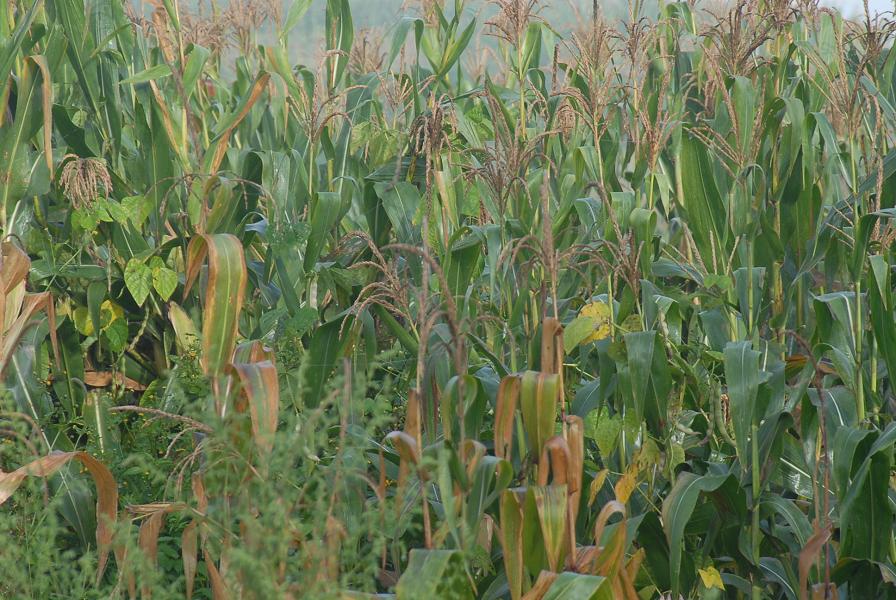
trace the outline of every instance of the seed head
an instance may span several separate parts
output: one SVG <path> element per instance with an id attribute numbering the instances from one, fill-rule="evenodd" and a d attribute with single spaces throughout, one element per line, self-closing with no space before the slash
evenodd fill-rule
<path id="1" fill-rule="evenodd" d="M 83 206 L 90 206 L 100 195 L 107 196 L 112 188 L 111 178 L 104 161 L 98 158 L 81 158 L 72 154 L 64 156 L 64 161 L 71 158 L 63 166 L 59 181 L 64 194 L 76 208 Z"/>

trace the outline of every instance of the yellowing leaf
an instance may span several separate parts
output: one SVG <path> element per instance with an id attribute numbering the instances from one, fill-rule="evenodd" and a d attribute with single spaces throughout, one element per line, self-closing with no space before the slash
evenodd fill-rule
<path id="1" fill-rule="evenodd" d="M 633 313 L 624 319 L 620 326 L 624 331 L 629 332 L 638 332 L 643 330 L 640 315 Z"/>
<path id="2" fill-rule="evenodd" d="M 698 569 L 701 580 L 705 588 L 710 589 L 716 588 L 721 590 L 725 589 L 720 573 L 714 566 L 710 566 L 705 569 Z"/>
<path id="3" fill-rule="evenodd" d="M 643 443 L 641 447 L 634 456 L 633 464 L 637 466 L 637 471 L 643 471 L 658 463 L 662 457 L 661 453 L 659 448 L 653 440 L 649 439 Z"/>
<path id="4" fill-rule="evenodd" d="M 593 328 L 591 335 L 585 338 L 581 343 L 587 343 L 608 338 L 611 333 L 611 323 L 610 325 L 611 311 L 610 307 L 606 302 L 598 301 L 584 305 L 579 314 L 594 319 Z"/>
<path id="5" fill-rule="evenodd" d="M 587 304 L 580 310 L 579 315 L 564 328 L 564 348 L 567 354 L 572 352 L 579 345 L 601 340 L 609 337 L 612 331 L 610 320 L 611 316 L 610 306 L 606 302 L 598 301 Z"/>
<path id="6" fill-rule="evenodd" d="M 124 311 L 122 307 L 110 300 L 105 300 L 101 305 L 100 309 L 101 323 L 101 329 L 106 330 L 115 321 L 124 317 Z"/>
<path id="7" fill-rule="evenodd" d="M 76 329 L 84 336 L 92 336 L 95 332 L 92 320 L 90 319 L 88 309 L 85 307 L 78 307 L 73 311 L 72 318 Z"/>
<path id="8" fill-rule="evenodd" d="M 616 498 L 621 504 L 626 504 L 637 484 L 636 474 L 629 470 L 619 479 L 614 487 Z"/>
<path id="9" fill-rule="evenodd" d="M 599 492 L 606 480 L 609 471 L 605 468 L 596 474 L 590 485 L 588 507 L 592 506 Z"/>

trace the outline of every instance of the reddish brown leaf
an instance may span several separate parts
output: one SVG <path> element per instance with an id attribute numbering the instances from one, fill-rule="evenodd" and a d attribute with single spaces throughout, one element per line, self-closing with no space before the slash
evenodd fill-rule
<path id="1" fill-rule="evenodd" d="M 257 446 L 263 455 L 269 454 L 273 446 L 273 438 L 277 428 L 279 411 L 279 382 L 276 368 L 268 359 L 261 362 L 233 364 L 233 368 L 240 380 L 243 392 L 248 400 L 253 437 Z"/>
<path id="2" fill-rule="evenodd" d="M 98 549 L 97 581 L 103 576 L 111 546 L 113 530 L 117 517 L 118 494 L 117 485 L 110 471 L 100 462 L 85 452 L 59 452 L 42 457 L 9 473 L 0 472 L 0 505 L 9 499 L 27 476 L 46 478 L 51 476 L 73 459 L 82 463 L 90 473 L 94 480 L 97 492 L 97 524 L 96 537 Z"/>
<path id="3" fill-rule="evenodd" d="M 499 458 L 510 460 L 512 451 L 513 441 L 514 419 L 521 387 L 520 377 L 516 375 L 509 375 L 503 378 L 499 386 L 495 413 L 494 440 L 495 455 Z"/>
<path id="4" fill-rule="evenodd" d="M 801 551 L 799 557 L 799 572 L 800 600 L 806 600 L 808 597 L 808 580 L 811 568 L 821 553 L 823 548 L 831 536 L 831 528 L 829 526 L 824 528 L 816 530 L 814 534 L 808 539 L 805 546 Z"/>
<path id="5" fill-rule="evenodd" d="M 186 591 L 185 595 L 188 600 L 192 598 L 195 576 L 198 562 L 197 557 L 198 540 L 197 531 L 198 522 L 194 520 L 184 530 L 182 536 L 182 554 Z"/>

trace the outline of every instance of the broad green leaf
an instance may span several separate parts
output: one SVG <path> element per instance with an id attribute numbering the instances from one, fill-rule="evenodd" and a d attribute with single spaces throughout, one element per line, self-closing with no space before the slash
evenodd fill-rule
<path id="1" fill-rule="evenodd" d="M 127 264 L 125 269 L 124 276 L 126 286 L 137 304 L 142 306 L 149 295 L 153 284 L 153 270 L 141 260 L 133 257 Z"/>
<path id="2" fill-rule="evenodd" d="M 142 226 L 154 208 L 152 200 L 144 196 L 129 196 L 121 200 L 121 205 L 126 212 L 131 222 L 138 228 Z"/>
<path id="3" fill-rule="evenodd" d="M 893 317 L 894 311 L 894 295 L 891 279 L 891 266 L 882 254 L 869 257 L 870 266 L 869 275 L 871 283 L 868 287 L 868 300 L 871 317 L 871 329 L 878 348 L 885 362 L 890 381 L 896 381 L 896 321 Z"/>
<path id="4" fill-rule="evenodd" d="M 717 272 L 716 267 L 711 264 L 712 255 L 727 256 L 729 251 L 727 220 L 727 209 L 722 199 L 705 147 L 701 141 L 684 133 L 681 138 L 681 145 L 679 158 L 680 164 L 683 197 L 677 199 L 689 219 L 689 228 L 696 242 L 703 260 L 711 272 Z"/>
<path id="5" fill-rule="evenodd" d="M 856 470 L 851 472 L 847 488 L 840 496 L 840 533 L 841 537 L 840 556 L 865 559 L 880 562 L 888 562 L 894 513 L 890 497 L 889 477 L 893 464 L 893 451 L 896 444 L 896 424 L 891 423 L 886 430 L 878 435 Z"/>
<path id="6" fill-rule="evenodd" d="M 612 587 L 607 579 L 600 576 L 569 572 L 564 572 L 559 574 L 541 600 L 561 600 L 572 598 L 587 600 L 609 600 L 613 599 Z"/>
<path id="7" fill-rule="evenodd" d="M 202 365 L 207 374 L 219 374 L 230 363 L 238 332 L 239 317 L 245 297 L 247 281 L 247 271 L 242 244 L 235 236 L 229 234 L 195 235 L 187 248 L 187 269 L 184 296 L 188 295 L 204 264 L 208 265 L 206 286 L 202 314 L 202 342 L 203 346 Z"/>
<path id="8" fill-rule="evenodd" d="M 663 502 L 662 509 L 662 520 L 670 550 L 669 559 L 669 569 L 673 596 L 677 596 L 680 591 L 681 569 L 681 556 L 685 529 L 694 511 L 700 494 L 715 492 L 728 482 L 736 486 L 736 482 L 731 475 L 699 475 L 689 472 L 682 472 L 679 476 L 670 492 Z"/>
<path id="9" fill-rule="evenodd" d="M 618 414 L 611 416 L 603 414 L 598 417 L 599 411 L 595 410 L 588 414 L 586 422 L 586 435 L 595 441 L 602 457 L 604 461 L 609 460 L 619 441 L 619 438 L 623 428 L 623 420 Z"/>
<path id="10" fill-rule="evenodd" d="M 178 281 L 178 277 L 176 272 L 166 267 L 159 267 L 152 270 L 153 287 L 162 299 L 166 301 L 171 297 L 176 289 Z"/>
<path id="11" fill-rule="evenodd" d="M 526 371 L 521 376 L 519 400 L 523 423 L 526 432 L 530 456 L 535 457 L 540 457 L 545 442 L 553 435 L 556 418 L 558 413 L 559 393 L 559 379 L 557 375 Z"/>
<path id="12" fill-rule="evenodd" d="M 327 51 L 339 51 L 332 53 L 327 61 L 328 66 L 326 87 L 333 90 L 340 84 L 343 74 L 347 66 L 354 38 L 354 29 L 349 0 L 327 0 L 325 19 Z"/>
<path id="13" fill-rule="evenodd" d="M 6 230 L 9 213 L 23 197 L 28 188 L 35 162 L 30 155 L 28 144 L 31 137 L 39 131 L 42 123 L 40 119 L 43 77 L 34 61 L 25 61 L 19 77 L 15 105 L 15 118 L 0 129 L 0 229 Z"/>
<path id="14" fill-rule="evenodd" d="M 731 415 L 735 433 L 738 455 L 744 468 L 750 463 L 749 443 L 752 436 L 752 427 L 758 417 L 756 413 L 756 402 L 761 376 L 760 361 L 761 353 L 752 349 L 750 342 L 732 342 L 725 346 L 724 361 Z"/>
<path id="15" fill-rule="evenodd" d="M 132 76 L 120 81 L 120 85 L 138 84 L 160 79 L 171 75 L 171 70 L 169 66 L 163 63 L 163 64 L 154 65 Z"/>
<path id="16" fill-rule="evenodd" d="M 503 562 L 512 600 L 518 600 L 529 585 L 527 575 L 524 566 L 523 547 L 524 505 L 526 490 L 523 488 L 505 489 L 501 494 L 500 507 L 500 538 L 503 551 Z"/>
<path id="17" fill-rule="evenodd" d="M 286 41 L 286 36 L 292 31 L 310 7 L 313 0 L 293 0 L 288 11 L 280 36 L 282 41 Z"/>
<path id="18" fill-rule="evenodd" d="M 183 86 L 187 96 L 188 101 L 195 92 L 196 85 L 211 54 L 209 50 L 199 45 L 193 44 L 187 56 L 186 64 L 184 68 L 183 79 Z"/>
<path id="19" fill-rule="evenodd" d="M 215 138 L 211 142 L 203 157 L 203 168 L 205 173 L 209 175 L 216 174 L 226 153 L 229 148 L 230 140 L 235 129 L 245 118 L 267 88 L 271 76 L 267 73 L 260 70 L 252 86 L 231 112 L 224 116 L 217 125 Z"/>
<path id="20" fill-rule="evenodd" d="M 346 351 L 352 341 L 352 329 L 353 317 L 341 315 L 334 319 L 319 326 L 311 337 L 308 350 L 309 361 L 316 367 L 305 372 L 305 385 L 303 397 L 294 399 L 303 401 L 306 406 L 315 407 L 324 399 L 327 388 L 327 384 L 336 365 L 337 358 Z"/>
<path id="21" fill-rule="evenodd" d="M 332 192 L 320 192 L 316 201 L 312 203 L 310 219 L 310 231 L 305 252 L 304 267 L 306 272 L 312 272 L 324 248 L 325 241 L 348 208 L 344 204 L 340 195 Z"/>
<path id="22" fill-rule="evenodd" d="M 109 423 L 108 400 L 101 393 L 93 392 L 86 396 L 82 409 L 82 415 L 101 456 L 107 456 L 114 451 L 119 451 L 118 442 L 114 435 L 113 429 Z"/>
<path id="23" fill-rule="evenodd" d="M 0 46 L 0 81 L 6 82 L 10 75 L 16 57 L 27 34 L 39 11 L 43 4 L 43 0 L 34 0 L 29 6 L 27 11 L 20 16 L 11 37 L 3 40 L 2 46 Z"/>
<path id="24" fill-rule="evenodd" d="M 397 600 L 414 600 L 422 598 L 449 598 L 461 600 L 474 598 L 469 579 L 460 553 L 456 550 L 427 550 L 415 549 L 410 552 L 409 564 L 399 580 L 395 588 Z"/>
<path id="25" fill-rule="evenodd" d="M 394 184 L 388 183 L 377 183 L 374 187 L 383 204 L 386 213 L 397 235 L 398 241 L 410 244 L 417 244 L 421 241 L 420 222 L 417 216 L 422 202 L 419 191 L 415 185 L 404 181 L 400 181 Z"/>

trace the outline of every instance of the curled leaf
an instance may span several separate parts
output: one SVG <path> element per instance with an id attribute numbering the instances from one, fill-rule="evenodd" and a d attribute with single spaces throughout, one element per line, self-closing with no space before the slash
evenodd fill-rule
<path id="1" fill-rule="evenodd" d="M 35 460 L 9 473 L 0 472 L 0 505 L 6 502 L 18 488 L 27 476 L 47 478 L 53 475 L 73 459 L 82 463 L 93 477 L 97 492 L 97 524 L 96 537 L 99 554 L 98 556 L 97 581 L 101 579 L 104 572 L 112 540 L 113 528 L 117 520 L 118 492 L 115 480 L 108 468 L 89 454 L 79 451 L 77 452 L 55 452 Z"/>
<path id="2" fill-rule="evenodd" d="M 233 368 L 239 378 L 243 392 L 248 400 L 251 420 L 253 437 L 258 448 L 265 456 L 271 451 L 273 444 L 273 437 L 277 429 L 279 410 L 279 386 L 277 370 L 271 361 L 266 360 L 259 362 L 234 364 Z"/>

